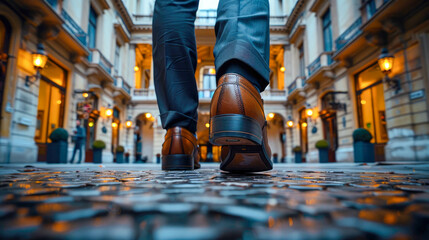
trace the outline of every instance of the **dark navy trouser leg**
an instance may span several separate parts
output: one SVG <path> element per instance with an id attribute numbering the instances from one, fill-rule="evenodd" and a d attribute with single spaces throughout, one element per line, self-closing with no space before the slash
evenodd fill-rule
<path id="1" fill-rule="evenodd" d="M 229 62 L 238 60 L 248 66 L 249 70 L 244 72 L 249 73 L 249 78 L 253 78 L 255 72 L 260 75 L 258 80 L 249 79 L 256 88 L 263 91 L 269 83 L 269 56 L 270 52 L 269 41 L 269 4 L 268 0 L 220 0 L 217 12 L 217 19 L 215 27 L 216 39 L 216 44 L 214 48 L 214 53 L 216 70 L 218 74 L 217 78 L 222 77 L 219 75 L 225 73 L 223 68 Z M 236 70 L 240 73 L 244 69 L 240 66 L 227 66 L 231 69 Z M 242 75 L 247 75 L 243 72 Z"/>
<path id="2" fill-rule="evenodd" d="M 153 19 L 153 44 L 154 82 L 163 128 L 167 129 L 177 126 L 183 127 L 194 133 L 196 132 L 196 128 L 198 115 L 197 111 L 198 105 L 198 95 L 195 74 L 197 62 L 197 57 L 194 22 L 196 17 L 196 12 L 198 8 L 199 0 L 156 0 Z"/>

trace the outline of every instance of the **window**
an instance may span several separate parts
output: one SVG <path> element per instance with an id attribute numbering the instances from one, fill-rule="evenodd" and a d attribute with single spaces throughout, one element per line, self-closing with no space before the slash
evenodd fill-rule
<path id="1" fill-rule="evenodd" d="M 300 45 L 299 50 L 299 65 L 300 75 L 301 77 L 305 77 L 305 67 L 304 52 L 303 45 Z"/>
<path id="2" fill-rule="evenodd" d="M 119 75 L 120 58 L 120 45 L 116 43 L 115 52 L 114 67 L 115 75 Z"/>
<path id="3" fill-rule="evenodd" d="M 323 37 L 324 43 L 324 51 L 332 51 L 332 34 L 331 19 L 330 10 L 328 9 L 326 13 L 322 16 Z"/>
<path id="4" fill-rule="evenodd" d="M 96 35 L 97 19 L 97 15 L 95 11 L 91 6 L 90 8 L 89 18 L 88 31 L 88 39 L 89 37 L 88 46 L 90 48 L 95 48 L 96 44 Z"/>
<path id="5" fill-rule="evenodd" d="M 367 20 L 371 18 L 375 13 L 376 12 L 376 8 L 375 1 L 373 0 L 367 0 L 365 3 L 366 6 L 365 6 L 367 18 Z"/>

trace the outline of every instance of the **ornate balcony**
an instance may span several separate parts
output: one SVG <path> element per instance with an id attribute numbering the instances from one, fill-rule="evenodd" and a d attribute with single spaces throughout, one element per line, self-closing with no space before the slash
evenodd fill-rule
<path id="1" fill-rule="evenodd" d="M 92 74 L 93 74 L 97 75 L 99 79 L 107 80 L 113 84 L 115 80 L 112 75 L 112 70 L 113 66 L 101 52 L 97 49 L 91 49 L 90 55 L 88 56 L 88 60 L 90 68 L 88 72 L 90 76 Z"/>
<path id="2" fill-rule="evenodd" d="M 359 35 L 362 31 L 361 32 L 360 27 L 362 24 L 362 19 L 360 18 L 358 18 L 350 27 L 335 40 L 336 46 L 337 51 L 339 51 L 345 46 Z"/>
<path id="3" fill-rule="evenodd" d="M 317 83 L 323 80 L 330 79 L 334 78 L 334 73 L 332 72 L 332 68 L 331 64 L 333 63 L 332 56 L 333 52 L 323 52 L 307 67 L 308 71 L 308 75 L 309 75 L 306 81 L 306 83 L 310 85 L 311 84 Z"/>
<path id="4" fill-rule="evenodd" d="M 87 46 L 87 35 L 80 27 L 68 14 L 64 9 L 62 9 L 61 14 L 64 20 L 64 25 L 63 23 L 64 28 L 68 30 L 74 37 L 76 37 L 83 46 Z"/>
<path id="5" fill-rule="evenodd" d="M 122 76 L 115 76 L 114 81 L 115 91 L 114 96 L 120 96 L 126 99 L 131 99 L 131 88 L 129 85 Z"/>
<path id="6" fill-rule="evenodd" d="M 305 95 L 303 91 L 303 87 L 304 87 L 306 83 L 306 79 L 305 76 L 299 76 L 287 87 L 288 91 L 287 101 L 295 101 L 296 99 L 303 98 Z"/>
<path id="7" fill-rule="evenodd" d="M 151 102 L 155 103 L 156 102 L 156 98 L 155 89 L 150 89 L 144 88 L 146 89 L 134 89 L 132 93 L 132 98 L 134 102 Z"/>

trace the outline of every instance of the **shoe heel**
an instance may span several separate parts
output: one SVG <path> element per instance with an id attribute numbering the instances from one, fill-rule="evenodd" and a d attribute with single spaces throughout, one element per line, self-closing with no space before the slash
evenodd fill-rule
<path id="1" fill-rule="evenodd" d="M 262 136 L 262 130 L 259 123 L 254 119 L 243 115 L 237 114 L 225 114 L 212 117 L 210 121 L 210 133 L 209 138 L 210 142 L 214 145 L 261 145 L 263 137 Z"/>
<path id="2" fill-rule="evenodd" d="M 194 160 L 192 156 L 193 155 L 181 154 L 174 154 L 172 155 L 162 156 L 162 170 L 193 170 L 194 168 Z"/>

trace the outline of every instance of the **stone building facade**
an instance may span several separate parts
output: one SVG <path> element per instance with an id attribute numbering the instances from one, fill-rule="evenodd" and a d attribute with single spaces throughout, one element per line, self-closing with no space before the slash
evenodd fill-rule
<path id="1" fill-rule="evenodd" d="M 427 1 L 419 0 L 402 1 L 398 0 L 270 0 L 270 86 L 262 93 L 268 122 L 268 133 L 275 160 L 293 162 L 293 146 L 302 146 L 306 162 L 318 162 L 318 157 L 314 142 L 326 138 L 330 143 L 330 160 L 340 162 L 353 161 L 352 131 L 359 127 L 367 128 L 374 136 L 377 160 L 425 160 L 429 159 L 428 80 L 429 42 L 428 38 Z M 132 161 L 143 159 L 153 163 L 160 152 L 165 132 L 161 127 L 154 89 L 152 65 L 152 19 L 154 0 L 1 0 L 0 4 L 1 116 L 0 149 L 0 163 L 46 161 L 46 147 L 49 142 L 48 136 L 53 129 L 61 127 L 74 134 L 77 119 L 81 121 L 86 131 L 85 161 L 92 162 L 92 141 L 101 139 L 107 144 L 103 154 L 103 162 L 113 162 L 116 147 L 123 144 Z M 200 100 L 197 136 L 203 161 L 219 161 L 219 148 L 208 143 L 208 128 L 210 99 L 216 87 L 213 52 L 215 42 L 214 29 L 217 1 L 200 0 L 200 8 L 197 14 L 196 31 L 198 57 L 196 76 Z M 30 81 L 36 73 L 31 57 L 40 42 L 44 46 L 48 59 L 46 66 L 40 70 L 40 80 Z M 395 57 L 393 68 L 387 79 L 376 64 L 383 47 Z M 69 140 L 69 157 L 73 149 L 73 142 Z M 313 115 L 307 116 L 307 109 L 312 109 Z M 291 121 L 294 126 L 288 127 L 286 121 Z"/>

